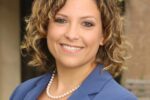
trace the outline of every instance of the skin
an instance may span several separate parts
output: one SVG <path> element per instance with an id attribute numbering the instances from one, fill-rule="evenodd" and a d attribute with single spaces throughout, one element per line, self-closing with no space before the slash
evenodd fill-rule
<path id="1" fill-rule="evenodd" d="M 95 1 L 91 0 L 67 0 L 67 1 L 65 5 L 56 15 L 55 19 L 49 20 L 47 39 L 48 46 L 49 50 L 52 54 L 54 57 L 56 61 L 57 72 L 58 72 L 54 79 L 54 81 L 49 90 L 52 94 L 53 95 L 60 95 L 80 84 L 84 81 L 84 80 L 91 72 L 96 66 L 95 60 L 98 49 L 100 45 L 104 45 L 103 44 L 102 23 L 100 13 L 96 5 Z M 46 96 L 45 91 L 44 91 L 40 98 L 44 98 L 44 100 L 51 100 Z"/>

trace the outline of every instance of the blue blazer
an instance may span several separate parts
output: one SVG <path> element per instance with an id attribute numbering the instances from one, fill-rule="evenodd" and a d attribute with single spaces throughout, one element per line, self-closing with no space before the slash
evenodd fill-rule
<path id="1" fill-rule="evenodd" d="M 102 71 L 103 65 L 98 65 L 90 74 L 84 81 L 81 85 L 68 99 L 69 100 L 137 100 L 137 98 L 131 93 L 126 89 L 119 85 L 107 71 Z M 37 100 L 38 97 L 46 87 L 50 79 L 51 75 L 50 73 L 47 73 L 43 75 L 29 80 L 23 83 L 17 87 L 10 98 L 10 100 Z"/>

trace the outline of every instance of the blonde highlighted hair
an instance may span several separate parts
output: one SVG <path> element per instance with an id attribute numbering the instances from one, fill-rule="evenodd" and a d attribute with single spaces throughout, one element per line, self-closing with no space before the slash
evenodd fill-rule
<path id="1" fill-rule="evenodd" d="M 47 33 L 48 23 L 52 18 L 54 18 L 58 11 L 65 5 L 66 1 L 67 0 L 35 0 L 33 4 L 32 12 L 31 16 L 27 19 L 27 25 L 26 29 L 27 33 L 23 42 L 22 43 L 21 47 L 23 54 L 28 54 L 31 58 L 29 62 L 30 65 L 40 68 L 40 70 L 44 71 L 44 72 L 48 71 L 52 71 L 53 68 L 54 70 L 55 60 L 53 56 L 52 56 L 47 47 L 46 37 Z M 95 2 L 101 14 L 102 26 L 104 38 L 104 45 L 99 48 L 96 59 L 97 63 L 101 63 L 105 65 L 104 69 L 109 70 L 110 73 L 114 76 L 118 75 L 121 71 L 122 71 L 124 62 L 126 59 L 126 49 L 125 45 L 126 43 L 124 37 L 123 39 L 123 34 L 122 19 L 120 15 L 120 11 L 117 5 L 117 0 L 95 0 Z"/>

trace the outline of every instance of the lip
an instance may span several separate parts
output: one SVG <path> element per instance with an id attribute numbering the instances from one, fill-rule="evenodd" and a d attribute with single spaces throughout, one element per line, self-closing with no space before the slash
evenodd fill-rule
<path id="1" fill-rule="evenodd" d="M 63 52 L 69 54 L 76 54 L 82 51 L 84 47 L 82 46 L 69 44 L 64 43 L 60 43 L 60 46 Z"/>
<path id="2" fill-rule="evenodd" d="M 71 44 L 64 43 L 60 43 L 61 46 L 64 45 L 77 48 L 84 48 L 84 46 L 82 46 Z"/>

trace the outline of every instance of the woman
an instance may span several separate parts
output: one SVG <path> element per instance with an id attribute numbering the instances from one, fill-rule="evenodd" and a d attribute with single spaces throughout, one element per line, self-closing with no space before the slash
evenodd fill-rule
<path id="1" fill-rule="evenodd" d="M 16 89 L 10 99 L 13 100 L 137 100 L 135 96 L 122 87 L 114 81 L 113 76 L 117 75 L 123 68 L 122 66 L 125 59 L 123 52 L 126 50 L 123 47 L 124 41 L 122 37 L 122 28 L 121 26 L 119 12 L 117 7 L 116 0 L 51 0 L 35 0 L 33 7 L 32 14 L 28 21 L 27 30 L 27 34 L 24 42 L 22 46 L 22 49 L 27 51 L 28 54 L 32 55 L 29 64 L 37 67 L 41 70 L 47 72 L 47 73 L 41 76 L 34 78 L 23 83 Z"/>

